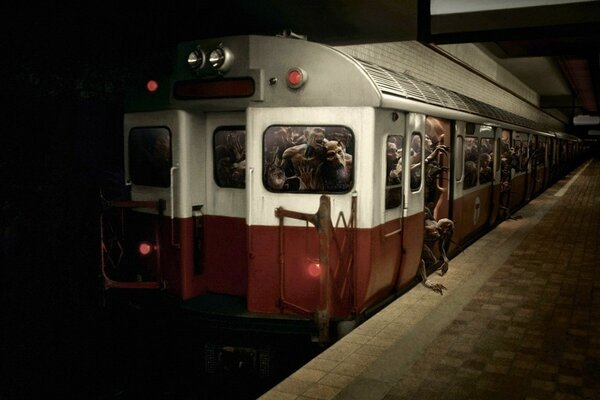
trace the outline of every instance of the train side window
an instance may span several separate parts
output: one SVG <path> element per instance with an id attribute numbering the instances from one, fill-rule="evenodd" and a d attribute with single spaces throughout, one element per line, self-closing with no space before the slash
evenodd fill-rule
<path id="1" fill-rule="evenodd" d="M 528 152 L 528 159 L 533 163 L 529 165 L 537 165 L 538 149 L 537 136 L 533 135 L 530 135 L 529 139 Z"/>
<path id="2" fill-rule="evenodd" d="M 457 164 L 455 167 L 455 180 L 460 181 L 462 177 L 463 167 L 464 160 L 462 154 L 463 154 L 464 140 L 462 136 L 457 136 L 455 147 L 456 145 L 454 156 L 454 160 L 456 160 Z"/>
<path id="3" fill-rule="evenodd" d="M 353 185 L 354 134 L 349 128 L 342 126 L 282 126 L 278 125 L 268 127 L 263 136 L 263 183 L 266 189 L 272 192 L 323 193 L 346 193 L 350 191 Z"/>
<path id="4" fill-rule="evenodd" d="M 130 178 L 134 184 L 158 187 L 170 187 L 170 170 L 172 163 L 171 140 L 171 132 L 165 127 L 141 127 L 131 129 L 129 136 L 129 156 Z"/>
<path id="5" fill-rule="evenodd" d="M 403 137 L 399 135 L 388 135 L 386 143 L 386 174 L 385 178 L 386 182 L 385 195 L 385 209 L 391 209 L 401 206 L 402 202 L 402 181 L 403 177 L 402 172 L 402 163 Z"/>
<path id="6" fill-rule="evenodd" d="M 220 127 L 215 130 L 213 138 L 213 157 L 214 163 L 213 168 L 215 181 L 219 187 L 230 188 L 245 188 L 246 152 L 246 131 L 244 127 Z"/>
<path id="7" fill-rule="evenodd" d="M 418 191 L 421 185 L 421 175 L 422 147 L 422 141 L 421 136 L 417 133 L 413 133 L 411 139 L 411 146 L 409 150 L 410 170 L 410 186 L 412 191 L 414 192 Z"/>
<path id="8" fill-rule="evenodd" d="M 538 148 L 538 153 L 536 159 L 537 165 L 541 167 L 545 165 L 546 144 L 546 139 L 542 137 L 541 137 L 539 141 Z"/>
<path id="9" fill-rule="evenodd" d="M 494 154 L 494 159 L 493 164 L 495 167 L 493 171 L 498 172 L 500 168 L 500 156 L 502 148 L 502 140 L 499 138 L 496 139 L 496 144 L 495 146 L 497 150 Z"/>
<path id="10" fill-rule="evenodd" d="M 463 189 L 468 189 L 475 186 L 477 184 L 479 153 L 479 146 L 478 141 L 476 137 L 471 137 L 467 136 L 465 139 L 464 154 L 464 172 Z"/>
<path id="11" fill-rule="evenodd" d="M 515 170 L 517 173 L 526 171 L 527 167 L 527 156 L 528 158 L 527 139 L 528 141 L 527 135 L 516 131 L 513 137 L 514 156 L 516 160 Z"/>
<path id="12" fill-rule="evenodd" d="M 513 165 L 513 150 L 511 147 L 511 130 L 503 130 L 501 134 L 500 141 L 500 147 L 499 156 L 501 160 L 498 164 L 499 167 L 502 162 L 504 167 L 509 169 L 504 173 L 509 173 Z"/>
<path id="13" fill-rule="evenodd" d="M 493 139 L 487 138 L 481 138 L 479 148 L 480 152 L 479 157 L 479 183 L 481 184 L 491 182 L 493 175 Z"/>

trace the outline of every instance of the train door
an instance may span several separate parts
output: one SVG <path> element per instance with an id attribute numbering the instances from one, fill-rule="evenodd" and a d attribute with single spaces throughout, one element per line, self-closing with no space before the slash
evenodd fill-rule
<path id="1" fill-rule="evenodd" d="M 423 177 L 424 171 L 424 162 L 425 122 L 425 116 L 420 114 L 408 113 L 406 123 L 406 134 L 404 148 L 403 172 L 405 185 L 404 184 L 403 226 L 403 264 L 398 277 L 397 289 L 402 289 L 412 282 L 417 274 L 420 264 L 424 235 L 424 181 Z"/>
<path id="2" fill-rule="evenodd" d="M 427 116 L 425 122 L 425 201 L 425 206 L 429 208 L 434 219 L 449 218 L 450 212 L 449 173 L 451 162 L 451 125 L 450 121 L 444 119 L 431 116 Z"/>
<path id="3" fill-rule="evenodd" d="M 480 230 L 486 228 L 489 223 L 492 209 L 493 191 L 492 187 L 494 166 L 494 129 L 488 126 L 457 122 L 455 142 L 459 148 L 462 144 L 462 174 L 459 181 L 458 170 L 455 176 L 453 206 L 453 217 L 455 224 L 455 238 L 457 242 L 467 242 L 476 237 Z"/>
<path id="4" fill-rule="evenodd" d="M 528 176 L 528 134 L 526 133 L 514 131 L 512 136 L 513 158 L 513 173 L 511 183 L 510 208 L 511 212 L 516 210 L 524 204 L 526 200 Z"/>
<path id="5" fill-rule="evenodd" d="M 502 191 L 503 178 L 502 174 L 504 146 L 505 141 L 502 138 L 509 132 L 496 127 L 494 130 L 492 162 L 491 168 L 492 170 L 492 199 L 490 203 L 490 214 L 489 221 L 490 225 L 494 225 L 499 220 L 500 210 L 500 198 Z"/>
<path id="6" fill-rule="evenodd" d="M 499 169 L 496 182 L 499 184 L 497 206 L 496 222 L 500 222 L 506 218 L 510 217 L 510 210 L 512 186 L 513 168 L 515 161 L 514 154 L 511 145 L 511 131 L 506 129 L 501 129 L 497 143 L 497 152 L 499 160 L 497 164 Z"/>
<path id="7" fill-rule="evenodd" d="M 198 245 L 202 250 L 201 262 L 201 266 L 196 266 L 207 292 L 239 296 L 245 296 L 247 292 L 247 246 L 246 223 L 246 116 L 244 112 L 205 113 L 205 135 L 201 135 L 205 139 L 192 142 L 196 146 L 190 153 L 191 162 L 205 158 L 207 163 L 196 162 L 193 168 L 198 168 L 205 173 L 205 188 L 198 193 L 203 202 L 197 201 L 202 206 L 195 218 L 202 218 L 194 224 L 198 230 L 195 234 L 202 239 Z"/>
<path id="8" fill-rule="evenodd" d="M 452 155 L 453 153 L 452 173 L 449 177 L 449 184 L 451 187 L 451 204 L 450 208 L 451 212 L 450 217 L 455 223 L 456 230 L 456 221 L 460 221 L 463 217 L 462 198 L 464 175 L 464 152 L 466 129 L 466 123 L 462 121 L 455 121 L 454 126 L 451 143 Z M 450 245 L 449 250 L 449 254 L 456 254 L 458 251 L 455 238 Z"/>
<path id="9" fill-rule="evenodd" d="M 376 137 L 375 157 L 374 162 L 380 160 L 381 176 L 384 182 L 381 186 L 382 190 L 381 195 L 374 194 L 374 199 L 379 199 L 381 212 L 375 225 L 381 225 L 381 251 L 377 251 L 382 258 L 393 260 L 396 265 L 395 275 L 389 283 L 396 284 L 403 263 L 402 250 L 403 244 L 402 240 L 404 228 L 403 224 L 404 190 L 405 183 L 403 173 L 404 167 L 403 163 L 406 140 L 406 115 L 395 111 L 383 110 L 377 113 L 375 133 Z"/>
<path id="10" fill-rule="evenodd" d="M 529 137 L 527 154 L 528 154 L 527 172 L 527 176 L 526 180 L 527 184 L 526 189 L 526 201 L 531 200 L 535 196 L 536 188 L 539 185 L 537 176 L 538 172 L 538 165 L 537 161 L 538 153 L 538 137 L 534 134 L 530 134 Z"/>
<path id="11" fill-rule="evenodd" d="M 548 151 L 549 157 L 550 168 L 549 179 L 549 185 L 557 181 L 558 179 L 558 170 L 559 166 L 558 161 L 558 155 L 557 157 L 558 152 L 557 139 L 555 138 L 549 138 L 549 144 L 550 146 Z"/>
<path id="12" fill-rule="evenodd" d="M 548 138 L 544 136 L 540 136 L 538 143 L 537 155 L 536 160 L 537 168 L 536 187 L 535 194 L 538 195 L 547 188 L 549 180 L 550 163 L 549 162 L 548 152 L 549 148 L 548 143 Z"/>

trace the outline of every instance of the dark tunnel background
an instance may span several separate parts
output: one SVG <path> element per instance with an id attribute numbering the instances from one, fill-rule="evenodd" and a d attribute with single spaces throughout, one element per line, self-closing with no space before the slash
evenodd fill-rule
<path id="1" fill-rule="evenodd" d="M 1 168 L 3 186 L 2 211 L 2 288 L 1 294 L 2 320 L 2 377 L 5 382 L 0 386 L 6 395 L 31 393 L 72 393 L 77 384 L 90 388 L 85 381 L 97 374 L 101 354 L 112 349 L 102 349 L 102 337 L 112 333 L 105 332 L 100 305 L 102 294 L 98 278 L 100 189 L 104 190 L 108 196 L 122 196 L 124 189 L 122 185 L 121 126 L 122 112 L 118 99 L 112 96 L 91 95 L 85 98 L 68 84 L 57 88 L 61 75 L 31 73 L 17 78 L 11 103 L 15 106 L 10 115 L 12 123 L 1 136 L 4 155 Z"/>
<path id="2" fill-rule="evenodd" d="M 236 20 L 251 18 L 252 6 L 246 1 L 229 2 L 241 11 L 229 17 L 227 26 L 218 18 L 205 18 L 201 24 L 202 4 L 176 1 L 152 3 L 130 2 L 126 3 L 108 2 L 87 4 L 18 4 L 5 14 L 5 39 L 0 44 L 4 58 L 0 70 L 4 79 L 0 96 L 5 109 L 4 127 L 0 136 L 0 171 L 3 187 L 0 197 L 0 378 L 0 400 L 44 398 L 50 395 L 76 399 L 175 398 L 163 384 L 166 380 L 178 391 L 188 377 L 179 369 L 191 366 L 196 360 L 180 361 L 194 354 L 186 349 L 168 347 L 182 338 L 167 316 L 146 320 L 113 310 L 106 312 L 99 274 L 100 251 L 99 218 L 102 205 L 100 193 L 110 200 L 127 196 L 127 189 L 123 183 L 123 116 L 125 93 L 133 87 L 142 87 L 147 81 L 169 73 L 178 41 L 235 33 L 241 29 L 256 33 L 276 34 L 281 27 L 236 25 Z M 123 390 L 133 381 L 148 388 L 127 392 Z M 180 366 L 172 365 L 179 356 Z"/>
<path id="3" fill-rule="evenodd" d="M 146 333 L 134 322 L 105 312 L 101 305 L 103 297 L 98 272 L 100 253 L 99 230 L 100 190 L 110 199 L 127 195 L 122 178 L 122 142 L 123 94 L 128 88 L 143 81 L 166 65 L 168 49 L 175 42 L 167 35 L 157 41 L 157 29 L 136 30 L 138 23 L 125 24 L 121 19 L 128 18 L 113 8 L 87 13 L 55 4 L 46 4 L 31 10 L 22 9 L 9 17 L 10 40 L 3 41 L 2 50 L 5 57 L 1 67 L 4 80 L 1 99 L 5 109 L 4 128 L 0 136 L 2 152 L 0 171 L 3 187 L 1 196 L 0 297 L 0 399 L 36 398 L 53 394 L 65 398 L 108 398 L 118 390 L 119 374 L 134 365 L 123 356 L 133 342 L 132 336 Z"/>

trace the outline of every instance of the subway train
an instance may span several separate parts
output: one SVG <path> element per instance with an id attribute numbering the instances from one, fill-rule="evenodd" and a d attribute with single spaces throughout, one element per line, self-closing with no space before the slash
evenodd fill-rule
<path id="1" fill-rule="evenodd" d="M 436 271 L 446 272 L 448 260 L 569 172 L 581 159 L 582 143 L 576 137 L 540 126 L 531 120 L 467 96 L 351 56 L 333 47 L 292 37 L 248 35 L 180 42 L 171 73 L 130 95 L 124 117 L 124 180 L 129 189 L 128 198 L 102 199 L 100 276 L 106 296 L 114 292 L 133 299 L 140 293 L 166 299 L 173 309 L 219 332 L 220 342 L 205 350 L 206 369 L 216 369 L 225 351 L 253 348 L 241 340 L 253 333 L 306 335 L 311 341 L 326 344 L 334 341 Z M 240 350 L 258 369 L 269 363 L 259 352 Z M 449 223 L 440 235 L 440 221 Z M 444 287 L 431 285 L 433 289 L 443 294 Z M 233 332 L 229 343 L 223 332 Z"/>

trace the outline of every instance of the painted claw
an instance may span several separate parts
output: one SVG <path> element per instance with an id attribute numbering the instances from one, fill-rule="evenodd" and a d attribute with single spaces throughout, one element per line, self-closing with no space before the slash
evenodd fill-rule
<path id="1" fill-rule="evenodd" d="M 443 295 L 443 290 L 447 290 L 447 289 L 444 285 L 437 283 L 433 283 L 428 280 L 423 282 L 425 286 L 429 288 L 435 292 L 440 293 L 438 294 Z"/>

